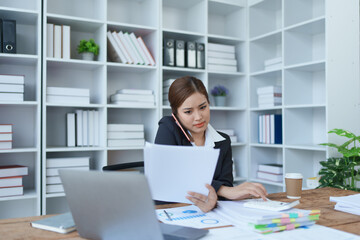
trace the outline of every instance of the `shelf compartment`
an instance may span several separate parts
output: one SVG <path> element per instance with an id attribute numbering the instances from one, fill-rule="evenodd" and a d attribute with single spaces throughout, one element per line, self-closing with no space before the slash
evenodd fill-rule
<path id="1" fill-rule="evenodd" d="M 46 194 L 46 204 L 43 204 L 43 214 L 61 214 L 66 212 L 70 212 L 70 209 L 67 203 L 66 196 L 65 198 L 65 193 L 53 193 L 51 194 Z"/>
<path id="2" fill-rule="evenodd" d="M 274 86 L 279 85 L 277 86 L 282 86 L 282 73 L 281 69 L 276 71 L 268 72 L 262 74 L 250 76 L 250 107 L 252 108 L 256 108 L 259 106 L 258 103 L 258 98 L 257 89 L 261 87 L 270 86 Z"/>
<path id="3" fill-rule="evenodd" d="M 325 0 L 295 0 L 291 1 L 284 1 L 284 23 L 285 27 L 300 23 L 309 20 L 325 15 Z"/>
<path id="4" fill-rule="evenodd" d="M 322 18 L 318 20 L 298 27 L 289 29 L 284 32 L 284 60 L 285 66 L 315 61 L 319 61 L 325 59 L 325 19 Z M 298 54 L 293 54 L 296 52 Z"/>
<path id="5" fill-rule="evenodd" d="M 2 7 L 7 8 L 12 8 L 21 10 L 38 11 L 41 9 L 41 1 L 36 0 L 20 1 L 6 0 L 2 0 L 1 3 Z"/>
<path id="6" fill-rule="evenodd" d="M 147 26 L 156 27 L 158 26 L 159 6 L 159 1 L 153 0 L 107 0 L 107 20 L 115 22 L 124 23 L 134 24 Z"/>
<path id="7" fill-rule="evenodd" d="M 137 162 L 144 161 L 143 156 L 143 149 L 127 149 L 125 150 L 120 150 L 108 151 L 108 158 L 107 165 L 111 165 L 124 163 Z"/>
<path id="8" fill-rule="evenodd" d="M 284 105 L 320 104 L 326 105 L 326 95 L 325 72 L 325 63 L 323 62 L 308 65 L 295 68 L 287 69 L 284 72 Z"/>
<path id="9" fill-rule="evenodd" d="M 234 163 L 235 173 L 236 174 L 235 177 L 237 179 L 244 179 L 248 178 L 248 160 L 247 162 L 248 156 L 248 151 L 246 147 L 232 147 L 232 154 Z"/>
<path id="10" fill-rule="evenodd" d="M 245 9 L 242 7 L 238 7 L 225 3 L 218 2 L 214 1 L 209 1 L 208 6 L 208 33 L 213 34 L 244 39 L 246 34 L 245 32 L 246 26 L 245 28 L 246 23 L 245 18 Z"/>
<path id="11" fill-rule="evenodd" d="M 286 145 L 316 145 L 327 142 L 327 137 L 326 124 L 326 114 L 325 107 L 318 107 L 314 108 L 308 107 L 310 108 L 299 108 L 285 109 L 284 116 L 284 139 Z"/>
<path id="12" fill-rule="evenodd" d="M 303 174 L 303 187 L 306 187 L 306 178 L 318 176 L 318 173 L 321 168 L 320 161 L 326 161 L 326 151 L 317 151 L 297 149 L 285 149 L 284 157 L 285 161 L 285 172 L 288 173 L 295 172 Z"/>
<path id="13" fill-rule="evenodd" d="M 214 98 L 215 97 L 211 96 L 210 92 L 213 87 L 217 85 L 222 85 L 229 89 L 229 93 L 227 97 L 226 98 L 227 104 L 226 102 L 226 107 L 230 107 L 241 108 L 245 109 L 247 105 L 247 83 L 245 77 L 234 77 L 232 76 L 220 77 L 217 75 L 209 75 L 208 80 L 208 87 L 210 96 L 210 101 L 214 103 Z"/>
<path id="14" fill-rule="evenodd" d="M 24 192 L 25 196 L 11 197 L 1 198 L 0 202 L 1 204 L 0 205 L 1 219 L 16 218 L 20 218 L 38 216 L 40 215 L 40 211 L 39 207 L 40 205 L 38 200 L 33 194 L 29 193 L 31 195 L 28 195 L 25 190 Z"/>
<path id="15" fill-rule="evenodd" d="M 76 0 L 78 1 L 66 0 L 61 1 L 53 0 L 47 0 L 45 7 L 45 11 L 52 14 L 56 14 L 65 15 L 70 17 L 74 17 L 92 19 L 101 20 L 105 20 L 106 8 L 105 10 L 106 4 L 101 0 Z"/>
<path id="16" fill-rule="evenodd" d="M 267 71 L 271 70 L 270 69 L 266 69 L 265 66 L 264 62 L 267 60 L 279 57 L 282 57 L 282 33 L 280 32 L 276 32 L 278 33 L 259 39 L 250 42 L 250 72 Z"/>
<path id="17" fill-rule="evenodd" d="M 103 77 L 105 73 L 105 66 L 96 64 L 82 64 L 78 62 L 54 61 L 48 61 L 46 77 L 47 79 L 46 87 L 57 87 L 80 88 L 86 88 L 90 89 L 90 103 L 95 104 L 105 104 L 106 100 L 102 93 L 105 91 L 105 86 Z M 46 88 L 45 91 L 46 94 Z"/>
<path id="18" fill-rule="evenodd" d="M 206 26 L 206 2 L 202 0 L 185 0 L 181 1 L 175 0 L 164 0 L 162 7 L 162 26 L 168 29 L 172 29 L 176 31 L 187 31 L 205 34 Z"/>
<path id="19" fill-rule="evenodd" d="M 259 116 L 261 115 L 268 114 L 282 114 L 282 109 L 266 109 L 268 110 L 251 111 L 250 114 L 250 143 L 253 144 L 257 144 L 261 145 L 261 147 L 276 147 L 280 146 L 280 144 L 259 144 Z M 283 143 L 284 141 L 284 137 L 283 138 Z M 283 135 L 284 136 L 284 132 Z"/>
<path id="20" fill-rule="evenodd" d="M 249 9 L 250 37 L 251 38 L 268 33 L 269 32 L 276 31 L 282 27 L 282 5 L 281 0 L 277 0 L 269 1 L 264 0 L 260 1 L 256 1 L 259 2 L 253 5 L 250 5 Z"/>

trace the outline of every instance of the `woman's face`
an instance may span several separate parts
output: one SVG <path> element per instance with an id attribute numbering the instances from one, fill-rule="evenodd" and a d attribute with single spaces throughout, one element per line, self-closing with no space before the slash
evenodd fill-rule
<path id="1" fill-rule="evenodd" d="M 200 133 L 204 133 L 210 120 L 210 113 L 209 104 L 206 98 L 202 93 L 196 92 L 186 99 L 183 103 L 177 110 L 177 115 L 179 120 L 186 129 L 188 129 L 193 136 Z"/>

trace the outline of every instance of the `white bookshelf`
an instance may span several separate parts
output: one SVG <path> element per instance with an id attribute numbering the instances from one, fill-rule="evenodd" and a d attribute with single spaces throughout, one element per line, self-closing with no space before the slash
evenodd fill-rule
<path id="1" fill-rule="evenodd" d="M 257 165 L 261 163 L 283 163 L 285 172 L 301 172 L 305 178 L 316 175 L 319 169 L 319 162 L 332 155 L 332 151 L 317 144 L 338 139 L 326 135 L 327 131 L 334 128 L 343 128 L 359 133 L 360 114 L 358 110 L 359 88 L 359 7 L 356 0 L 342 1 L 310 0 L 151 0 L 136 1 L 132 0 L 70 0 L 22 1 L 0 0 L 0 12 L 3 17 L 18 20 L 18 54 L 0 54 L 0 73 L 25 74 L 25 101 L 20 103 L 1 102 L 0 122 L 10 122 L 14 124 L 14 148 L 10 150 L 0 150 L 0 157 L 4 164 L 21 164 L 29 166 L 29 175 L 25 177 L 25 195 L 17 197 L 0 198 L 0 218 L 20 217 L 44 214 L 61 213 L 69 210 L 63 193 L 46 194 L 46 158 L 57 157 L 90 157 L 90 169 L 99 170 L 105 165 L 143 160 L 143 147 L 107 147 L 107 123 L 127 123 L 144 124 L 145 140 L 153 143 L 157 131 L 159 118 L 171 113 L 170 106 L 163 104 L 163 80 L 189 75 L 201 79 L 209 91 L 217 84 L 225 85 L 230 90 L 227 107 L 217 107 L 213 105 L 214 100 L 210 94 L 211 123 L 216 129 L 233 128 L 239 142 L 231 143 L 236 173 L 235 183 L 254 181 L 263 183 L 269 192 L 284 191 L 284 184 L 256 179 Z M 146 66 L 117 63 L 107 60 L 107 30 L 131 32 L 143 37 L 156 62 L 156 66 Z M 99 111 L 100 145 L 93 147 L 66 147 L 66 113 L 73 112 L 78 109 Z M 170 38 L 205 43 L 205 69 L 195 69 L 163 66 L 162 51 L 164 38 Z M 46 23 L 69 25 L 71 29 L 71 58 L 67 60 L 46 57 Z M 220 72 L 207 70 L 207 55 L 208 43 L 230 44 L 236 47 L 237 72 Z M 110 104 L 110 95 L 120 88 L 151 89 L 154 93 L 157 104 L 153 107 L 135 107 Z M 258 144 L 258 115 L 275 113 L 282 114 L 283 144 Z M 59 87 L 90 88 L 90 104 L 55 104 L 46 102 L 46 86 Z M 259 108 L 256 89 L 267 85 L 282 85 L 283 105 L 271 108 Z M 79 40 L 93 38 L 100 46 L 99 56 L 93 61 L 83 61 L 76 50 Z M 283 64 L 277 69 L 266 70 L 264 61 L 276 57 L 283 57 Z"/>
<path id="2" fill-rule="evenodd" d="M 25 75 L 24 98 L 24 102 L 0 102 L 1 107 L 0 124 L 13 124 L 13 140 L 12 149 L 8 150 L 0 150 L 0 165 L 13 165 L 15 164 L 27 166 L 29 174 L 23 177 L 24 195 L 20 196 L 6 197 L 0 198 L 0 218 L 7 218 L 31 216 L 41 214 L 41 210 L 40 206 L 41 200 L 41 161 L 41 148 L 40 143 L 41 121 L 40 117 L 41 109 L 41 15 L 41 1 L 34 0 L 24 2 L 14 1 L 0 1 L 0 13 L 3 19 L 11 19 L 16 21 L 16 26 L 17 36 L 16 40 L 17 54 L 0 53 L 0 74 L 16 74 Z"/>

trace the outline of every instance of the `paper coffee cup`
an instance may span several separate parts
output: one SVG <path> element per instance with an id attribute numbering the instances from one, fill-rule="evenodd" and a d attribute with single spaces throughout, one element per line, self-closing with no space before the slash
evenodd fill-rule
<path id="1" fill-rule="evenodd" d="M 301 173 L 287 173 L 285 174 L 285 178 L 286 188 L 287 198 L 293 199 L 297 199 L 301 198 L 302 186 L 302 181 L 303 177 Z"/>

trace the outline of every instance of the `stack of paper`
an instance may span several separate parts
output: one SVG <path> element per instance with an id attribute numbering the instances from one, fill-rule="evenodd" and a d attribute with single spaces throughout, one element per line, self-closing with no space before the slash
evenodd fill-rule
<path id="1" fill-rule="evenodd" d="M 257 87 L 258 103 L 259 108 L 274 107 L 282 104 L 282 90 L 281 86 L 267 86 L 258 88 Z"/>
<path id="2" fill-rule="evenodd" d="M 169 89 L 171 85 L 176 79 L 168 79 L 163 81 L 163 104 L 166 105 L 170 105 L 170 103 L 168 99 L 168 97 Z"/>
<path id="3" fill-rule="evenodd" d="M 211 71 L 232 72 L 236 72 L 237 70 L 237 61 L 235 55 L 235 47 L 234 45 L 230 45 L 214 43 L 208 43 L 208 70 Z"/>
<path id="4" fill-rule="evenodd" d="M 0 124 L 0 149 L 12 149 L 13 135 L 12 128 L 12 124 Z"/>
<path id="5" fill-rule="evenodd" d="M 360 194 L 356 194 L 354 195 L 339 197 L 330 197 L 330 201 L 335 202 L 336 202 L 336 204 L 334 208 L 336 210 L 345 212 L 357 215 L 360 215 Z"/>
<path id="6" fill-rule="evenodd" d="M 0 74 L 0 101 L 9 101 L 20 102 L 24 101 L 24 75 L 14 75 Z"/>
<path id="7" fill-rule="evenodd" d="M 107 139 L 108 147 L 143 147 L 145 143 L 144 132 L 144 125 L 142 124 L 108 124 L 107 129 Z"/>
<path id="8" fill-rule="evenodd" d="M 6 165 L 4 166 L 0 166 L 0 197 L 5 197 L 23 195 L 23 177 L 24 175 L 28 175 L 28 168 L 27 166 L 17 165 Z"/>
<path id="9" fill-rule="evenodd" d="M 257 177 L 260 179 L 263 179 L 276 182 L 282 182 L 283 180 L 283 165 L 281 164 L 259 164 L 258 167 Z"/>
<path id="10" fill-rule="evenodd" d="M 266 71 L 268 71 L 280 69 L 282 66 L 282 57 L 275 57 L 277 58 L 268 59 L 264 61 L 265 72 Z"/>
<path id="11" fill-rule="evenodd" d="M 81 88 L 75 88 L 55 87 L 47 87 L 46 92 L 47 93 L 46 98 L 48 103 L 70 104 L 89 104 L 90 102 L 90 91 L 89 89 Z"/>
<path id="12" fill-rule="evenodd" d="M 110 96 L 110 100 L 113 104 L 125 106 L 130 107 L 154 107 L 155 105 L 155 97 L 152 90 L 142 89 L 121 89 L 116 91 L 116 93 Z"/>

